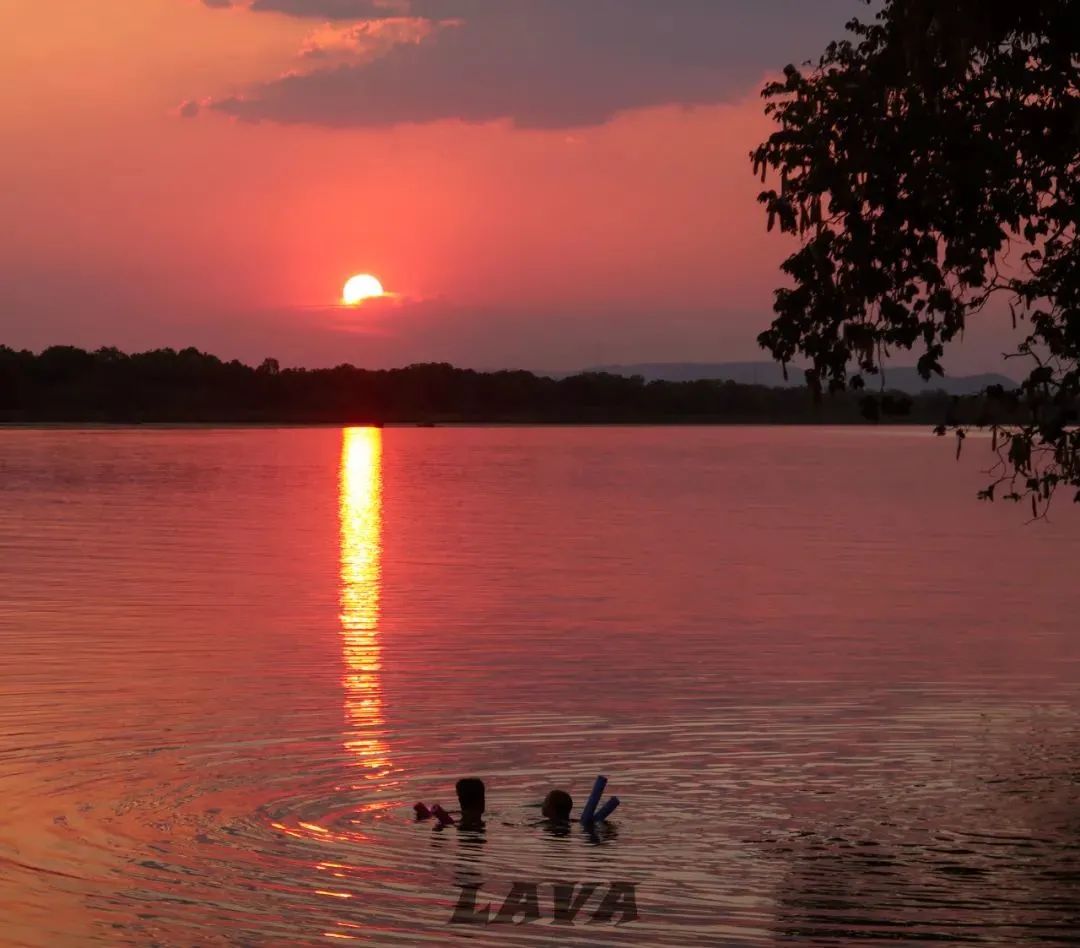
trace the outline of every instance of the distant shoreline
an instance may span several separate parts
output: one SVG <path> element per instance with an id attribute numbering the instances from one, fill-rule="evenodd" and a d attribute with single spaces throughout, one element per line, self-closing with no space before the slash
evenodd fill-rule
<path id="1" fill-rule="evenodd" d="M 591 422 L 569 421 L 458 421 L 432 423 L 400 421 L 385 423 L 358 421 L 155 421 L 151 422 L 97 421 L 0 421 L 0 431 L 35 430 L 265 430 L 365 428 L 398 429 L 545 428 L 814 428 L 875 429 L 879 428 L 927 430 L 933 426 L 926 422 L 894 421 L 871 423 L 863 419 L 844 422 L 833 421 L 807 422 L 775 421 L 695 421 L 601 421 Z"/>
<path id="2" fill-rule="evenodd" d="M 920 425 L 979 424 L 1009 420 L 1005 409 L 980 394 L 953 395 L 941 390 L 923 392 L 844 390 L 815 398 L 806 386 L 774 387 L 713 379 L 674 381 L 596 371 L 558 378 L 517 370 L 480 372 L 443 363 L 417 364 L 390 370 L 368 370 L 345 364 L 329 369 L 282 368 L 274 358 L 253 366 L 198 351 L 163 349 L 129 355 L 113 348 L 89 351 L 58 345 L 37 353 L 0 346 L 0 426 L 143 426 L 148 425 L 236 427 L 385 426 L 809 426 L 877 423 Z"/>

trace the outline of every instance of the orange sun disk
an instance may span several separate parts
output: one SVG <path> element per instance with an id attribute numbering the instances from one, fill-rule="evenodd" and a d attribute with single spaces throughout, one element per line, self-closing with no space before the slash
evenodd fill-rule
<path id="1" fill-rule="evenodd" d="M 351 306 L 358 305 L 366 300 L 383 296 L 384 290 L 380 281 L 375 277 L 369 274 L 360 274 L 350 278 L 346 283 L 342 292 L 342 303 Z"/>

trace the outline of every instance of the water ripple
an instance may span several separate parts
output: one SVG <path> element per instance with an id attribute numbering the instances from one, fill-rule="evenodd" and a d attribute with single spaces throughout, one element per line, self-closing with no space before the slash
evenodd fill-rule
<path id="1" fill-rule="evenodd" d="M 1078 545 L 1067 531 L 1019 535 L 995 512 L 956 504 L 957 469 L 936 471 L 937 486 L 899 510 L 903 467 L 922 439 L 857 440 L 811 432 L 650 432 L 200 431 L 0 432 L 0 794 L 0 899 L 5 945 L 446 944 L 867 945 L 883 941 L 1016 946 L 1080 942 L 1080 700 L 1075 685 L 1080 646 L 1067 619 L 1080 605 L 1070 571 Z M 552 882 L 634 883 L 640 919 L 624 925 L 590 924 L 551 925 Z M 556 832 L 539 820 L 538 802 L 553 785 L 571 789 L 579 806 L 598 771 L 625 803 L 601 830 Z M 519 881 L 538 883 L 544 919 L 530 925 L 451 926 L 462 885 L 496 906 Z M 414 801 L 452 803 L 454 779 L 473 772 L 488 780 L 489 812 L 485 831 L 436 830 L 413 817 Z M 922 529 L 923 549 L 880 542 L 893 520 Z M 823 515 L 809 520 L 787 487 L 796 474 Z"/>

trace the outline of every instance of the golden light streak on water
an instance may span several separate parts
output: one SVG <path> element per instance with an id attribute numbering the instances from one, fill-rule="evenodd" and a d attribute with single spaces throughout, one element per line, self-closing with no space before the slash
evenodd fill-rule
<path id="1" fill-rule="evenodd" d="M 341 574 L 340 615 L 343 642 L 345 711 L 351 733 L 345 745 L 371 780 L 384 776 L 392 769 L 386 744 L 380 735 L 384 727 L 379 638 L 382 537 L 382 431 L 375 428 L 350 428 L 343 430 L 340 472 L 340 570 Z"/>

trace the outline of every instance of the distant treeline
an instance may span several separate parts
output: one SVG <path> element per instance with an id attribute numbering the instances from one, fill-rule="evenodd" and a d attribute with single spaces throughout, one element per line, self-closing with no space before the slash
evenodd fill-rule
<path id="1" fill-rule="evenodd" d="M 845 392 L 815 402 L 806 388 L 775 388 L 716 381 L 665 382 L 601 373 L 588 373 L 557 379 L 521 371 L 476 372 L 441 363 L 419 364 L 392 370 L 364 370 L 347 364 L 330 369 L 283 369 L 271 358 L 254 368 L 235 360 L 226 362 L 193 348 L 157 350 L 129 355 L 110 347 L 91 352 L 60 345 L 37 353 L 0 346 L 0 422 L 226 423 L 730 423 L 847 424 L 873 420 L 934 425 L 988 421 L 986 412 L 1001 401 L 974 397 L 958 399 L 939 392 L 916 395 Z"/>

